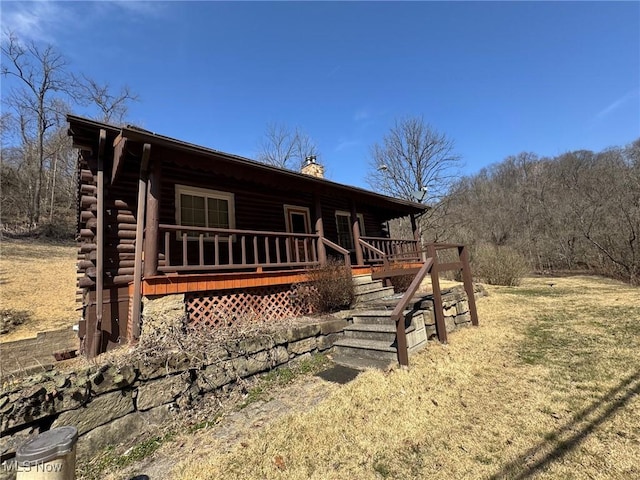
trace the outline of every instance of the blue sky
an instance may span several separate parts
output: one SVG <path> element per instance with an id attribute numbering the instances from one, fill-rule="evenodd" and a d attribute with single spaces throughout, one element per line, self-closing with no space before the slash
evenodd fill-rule
<path id="1" fill-rule="evenodd" d="M 379 3 L 65 2 L 2 2 L 2 26 L 16 31 L 21 37 L 51 43 L 66 55 L 74 69 L 115 87 L 126 83 L 140 95 L 140 102 L 131 106 L 129 120 L 154 132 L 252 158 L 269 121 L 298 126 L 317 142 L 330 179 L 364 187 L 370 146 L 381 139 L 398 117 L 417 115 L 453 139 L 469 174 L 525 150 L 551 156 L 575 149 L 601 150 L 609 146 L 624 145 L 640 137 L 640 2 L 450 3 Z"/>

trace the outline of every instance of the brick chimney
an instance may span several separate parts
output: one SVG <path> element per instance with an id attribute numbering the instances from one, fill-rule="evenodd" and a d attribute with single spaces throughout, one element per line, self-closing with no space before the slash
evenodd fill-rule
<path id="1" fill-rule="evenodd" d="M 301 173 L 319 178 L 324 178 L 324 167 L 316 162 L 316 155 L 310 155 L 305 158 L 304 164 L 301 170 Z"/>

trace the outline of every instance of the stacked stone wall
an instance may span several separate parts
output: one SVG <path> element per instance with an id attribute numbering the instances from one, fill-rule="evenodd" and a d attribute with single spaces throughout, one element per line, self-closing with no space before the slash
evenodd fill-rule
<path id="1" fill-rule="evenodd" d="M 346 320 L 331 318 L 310 320 L 290 325 L 276 332 L 228 342 L 196 352 L 175 351 L 122 365 L 107 364 L 88 367 L 71 372 L 53 371 L 37 375 L 11 387 L 4 387 L 0 397 L 0 450 L 2 461 L 13 458 L 17 447 L 38 433 L 63 425 L 73 425 L 79 430 L 78 455 L 81 459 L 101 448 L 133 437 L 150 424 L 160 425 L 171 418 L 172 412 L 189 406 L 203 396 L 244 378 L 281 366 L 303 355 L 329 350 L 337 339 L 341 338 Z"/>

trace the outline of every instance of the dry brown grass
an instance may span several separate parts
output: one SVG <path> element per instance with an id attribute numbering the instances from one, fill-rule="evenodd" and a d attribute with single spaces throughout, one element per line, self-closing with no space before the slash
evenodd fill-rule
<path id="1" fill-rule="evenodd" d="M 616 282 L 593 277 L 526 279 L 520 287 L 488 287 L 490 296 L 478 302 L 481 326 L 455 333 L 446 347 L 434 344 L 413 358 L 410 370 L 395 370 L 388 373 L 368 371 L 308 412 L 290 415 L 250 434 L 247 440 L 230 447 L 212 439 L 196 453 L 188 454 L 173 476 L 183 479 L 244 478 L 318 479 L 369 478 L 472 478 L 624 479 L 640 477 L 640 427 L 640 291 Z"/>
<path id="2" fill-rule="evenodd" d="M 75 257 L 76 251 L 73 245 L 49 243 L 34 241 L 2 239 L 0 250 L 0 302 L 3 308 L 9 308 L 31 312 L 31 319 L 10 333 L 0 336 L 0 342 L 12 341 L 35 336 L 39 332 L 69 327 L 78 321 L 79 313 L 75 311 L 76 271 Z"/>

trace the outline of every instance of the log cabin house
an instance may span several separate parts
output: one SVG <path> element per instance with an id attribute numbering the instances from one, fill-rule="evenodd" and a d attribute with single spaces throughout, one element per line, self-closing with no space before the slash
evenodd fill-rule
<path id="1" fill-rule="evenodd" d="M 291 298 L 291 287 L 307 280 L 309 270 L 324 264 L 329 257 L 339 257 L 357 274 L 368 273 L 388 255 L 402 255 L 405 261 L 420 260 L 416 219 L 426 206 L 322 179 L 322 167 L 309 157 L 302 173 L 272 167 L 245 158 L 188 143 L 130 126 L 121 128 L 69 114 L 69 133 L 78 152 L 78 284 L 83 318 L 80 325 L 81 350 L 90 357 L 139 337 L 141 297 L 184 293 L 187 321 L 216 324 L 215 310 L 223 308 L 235 312 L 252 305 L 262 309 L 259 314 L 274 317 L 300 314 Z M 388 220 L 410 216 L 415 238 L 389 239 Z"/>

